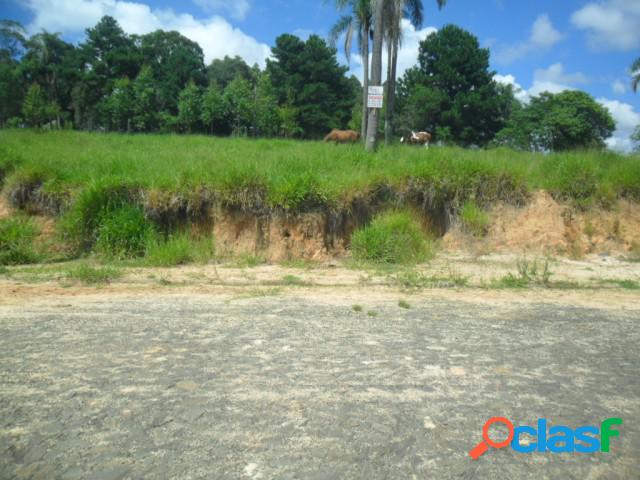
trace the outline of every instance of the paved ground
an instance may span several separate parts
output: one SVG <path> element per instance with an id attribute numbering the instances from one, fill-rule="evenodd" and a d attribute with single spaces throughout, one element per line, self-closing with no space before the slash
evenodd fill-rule
<path id="1" fill-rule="evenodd" d="M 613 479 L 640 478 L 640 311 L 539 301 L 490 303 L 447 293 L 410 297 L 411 309 L 398 308 L 399 295 L 361 289 L 344 297 L 331 290 L 294 289 L 272 296 L 250 298 L 158 292 L 146 296 L 106 295 L 63 298 L 36 298 L 18 305 L 0 305 L 0 478 L 130 479 L 147 478 L 209 479 L 213 478 L 390 479 L 552 478 Z M 515 423 L 532 425 L 539 416 L 573 427 L 596 424 L 609 417 L 621 417 L 625 422 L 610 454 L 519 454 L 507 449 L 492 451 L 474 463 L 466 454 L 480 439 L 482 423 L 496 415 L 506 416 Z M 362 303 L 364 313 L 351 310 L 352 303 Z"/>

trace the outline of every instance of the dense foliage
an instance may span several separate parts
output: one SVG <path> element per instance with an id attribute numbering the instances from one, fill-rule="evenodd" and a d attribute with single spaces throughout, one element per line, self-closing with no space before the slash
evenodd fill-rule
<path id="1" fill-rule="evenodd" d="M 468 146 L 472 145 L 483 146 L 489 143 L 497 132 L 505 125 L 514 101 L 511 89 L 498 84 L 493 80 L 494 72 L 489 70 L 489 50 L 480 48 L 477 38 L 457 26 L 449 25 L 426 38 L 420 45 L 419 65 L 407 71 L 398 86 L 399 130 L 409 128 L 434 132 L 436 140 Z"/>
<path id="2" fill-rule="evenodd" d="M 615 123 L 609 111 L 598 103 L 587 93 L 578 91 L 566 91 L 557 94 L 545 93 L 531 99 L 529 104 L 516 110 L 511 117 L 506 128 L 499 133 L 495 141 L 498 144 L 518 149 L 540 151 L 556 151 L 576 149 L 604 148 L 606 139 L 615 131 Z"/>

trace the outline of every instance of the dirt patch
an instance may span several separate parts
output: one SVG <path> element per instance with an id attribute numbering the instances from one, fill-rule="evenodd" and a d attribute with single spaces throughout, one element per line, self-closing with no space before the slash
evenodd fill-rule
<path id="1" fill-rule="evenodd" d="M 466 233 L 459 224 L 455 224 L 445 235 L 443 241 L 446 249 L 450 251 L 470 251 L 478 253 L 501 252 L 526 253 L 544 255 L 563 255 L 578 257 L 589 254 L 610 253 L 627 253 L 640 238 L 640 205 L 622 199 L 609 210 L 595 208 L 585 212 L 580 212 L 568 205 L 557 202 L 547 192 L 539 191 L 534 194 L 530 202 L 524 208 L 500 203 L 491 208 L 489 212 L 491 223 L 486 237 L 478 239 Z"/>
<path id="2" fill-rule="evenodd" d="M 12 215 L 12 210 L 8 202 L 4 196 L 0 196 L 0 219 L 5 218 L 6 218 Z"/>

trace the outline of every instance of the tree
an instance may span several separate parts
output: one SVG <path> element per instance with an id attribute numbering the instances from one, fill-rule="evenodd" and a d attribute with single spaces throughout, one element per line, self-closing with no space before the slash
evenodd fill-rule
<path id="1" fill-rule="evenodd" d="M 350 58 L 352 47 L 352 43 L 354 32 L 356 32 L 360 54 L 363 60 L 363 82 L 360 129 L 362 139 L 366 138 L 367 124 L 367 103 L 369 79 L 369 43 L 372 32 L 372 25 L 371 0 L 336 0 L 336 5 L 339 11 L 349 6 L 351 13 L 340 18 L 333 27 L 330 33 L 330 38 L 333 47 L 341 35 L 345 34 L 344 52 L 348 62 Z"/>
<path id="2" fill-rule="evenodd" d="M 637 92 L 638 87 L 640 84 L 640 58 L 639 58 L 632 64 L 631 68 L 632 82 L 632 88 L 634 92 Z"/>
<path id="3" fill-rule="evenodd" d="M 349 121 L 354 102 L 352 89 L 345 75 L 347 68 L 339 65 L 336 58 L 336 50 L 328 46 L 324 40 L 314 34 L 305 42 L 292 35 L 284 34 L 276 39 L 276 45 L 272 48 L 273 58 L 267 60 L 267 72 L 271 79 L 276 97 L 279 105 L 285 105 L 296 110 L 297 116 L 295 123 L 301 128 L 306 138 L 320 138 L 333 128 L 345 128 Z"/>
<path id="4" fill-rule="evenodd" d="M 200 111 L 201 106 L 200 91 L 192 80 L 182 91 L 179 96 L 178 103 L 178 123 L 187 133 L 191 133 L 196 129 L 201 116 Z"/>
<path id="5" fill-rule="evenodd" d="M 210 133 L 228 134 L 230 131 L 228 123 L 228 116 L 224 99 L 220 88 L 217 84 L 212 83 L 203 94 L 202 101 L 201 120 Z"/>
<path id="6" fill-rule="evenodd" d="M 132 86 L 133 102 L 133 118 L 132 116 L 133 127 L 136 131 L 145 132 L 152 131 L 157 125 L 157 114 L 158 110 L 157 95 L 152 71 L 149 66 L 144 66 L 134 81 Z"/>
<path id="7" fill-rule="evenodd" d="M 247 80 L 238 75 L 232 82 L 228 84 L 224 91 L 223 98 L 229 117 L 232 133 L 234 135 L 247 135 L 249 128 L 253 126 L 254 104 L 251 84 Z"/>
<path id="8" fill-rule="evenodd" d="M 393 130 L 395 106 L 396 84 L 398 53 L 402 40 L 402 19 L 407 18 L 417 28 L 421 26 L 423 21 L 423 9 L 422 0 L 387 0 L 386 23 L 385 28 L 387 40 L 388 66 L 386 93 L 385 124 L 385 143 L 388 144 L 392 141 L 393 135 Z M 441 8 L 446 4 L 447 0 L 437 0 L 438 7 Z"/>
<path id="9" fill-rule="evenodd" d="M 129 132 L 131 129 L 131 122 L 133 115 L 133 111 L 134 99 L 132 86 L 130 80 L 126 77 L 116 81 L 112 92 L 109 97 L 105 100 L 104 109 L 108 122 L 109 128 L 118 131 L 124 131 Z"/>
<path id="10" fill-rule="evenodd" d="M 384 32 L 384 26 L 385 0 L 373 0 L 373 18 L 374 28 L 373 49 L 371 69 L 371 84 L 374 86 L 381 86 L 382 82 L 382 55 Z M 377 144 L 377 135 L 378 129 L 379 109 L 374 108 L 369 110 L 367 124 L 367 134 L 365 142 L 366 149 L 369 151 L 375 151 Z"/>
<path id="11" fill-rule="evenodd" d="M 254 118 L 254 134 L 262 136 L 275 136 L 279 134 L 280 130 L 280 119 L 277 100 L 274 88 L 268 73 L 260 73 L 257 79 L 255 90 L 254 109 L 255 113 Z"/>
<path id="12" fill-rule="evenodd" d="M 126 77 L 130 79 L 137 76 L 142 60 L 141 54 L 133 39 L 124 32 L 115 19 L 109 16 L 104 16 L 95 27 L 87 29 L 87 40 L 81 47 L 81 61 L 84 66 L 81 81 L 85 85 L 84 92 L 83 107 L 90 110 L 89 126 L 91 126 L 94 120 L 100 120 L 100 111 L 94 107 L 103 106 L 102 99 L 110 95 L 117 80 Z"/>
<path id="13" fill-rule="evenodd" d="M 228 84 L 239 76 L 248 81 L 254 81 L 253 77 L 252 70 L 242 58 L 238 56 L 232 57 L 226 56 L 222 59 L 214 59 L 207 68 L 207 75 L 209 82 L 209 84 L 214 83 L 224 90 Z"/>
<path id="14" fill-rule="evenodd" d="M 406 71 L 398 86 L 399 126 L 404 129 L 423 129 L 434 133 L 437 140 L 451 141 L 464 146 L 476 145 L 483 146 L 490 142 L 505 125 L 513 105 L 512 89 L 500 86 L 493 80 L 494 72 L 489 70 L 489 50 L 480 48 L 477 38 L 468 32 L 456 26 L 449 25 L 428 36 L 420 45 L 418 66 Z"/>
<path id="15" fill-rule="evenodd" d="M 615 129 L 615 123 L 609 111 L 597 102 L 587 93 L 580 91 L 565 91 L 557 94 L 546 92 L 532 98 L 529 104 L 514 112 L 505 129 L 498 134 L 494 143 L 524 150 L 543 151 L 556 151 L 591 148 L 601 149 L 605 147 L 605 140 L 611 136 Z"/>
<path id="16" fill-rule="evenodd" d="M 636 152 L 640 152 L 640 125 L 638 125 L 635 130 L 636 131 L 632 134 L 631 138 L 635 145 L 634 146 L 634 151 Z"/>
<path id="17" fill-rule="evenodd" d="M 23 114 L 28 125 L 34 127 L 40 127 L 47 118 L 47 103 L 40 86 L 34 82 L 29 89 L 26 95 L 22 109 Z"/>
<path id="18" fill-rule="evenodd" d="M 167 32 L 158 30 L 140 37 L 140 46 L 143 62 L 151 68 L 156 88 L 160 108 L 173 114 L 177 113 L 177 103 L 178 95 L 191 80 L 197 87 L 205 87 L 207 83 L 203 52 L 200 46 L 195 42 L 174 31 Z"/>

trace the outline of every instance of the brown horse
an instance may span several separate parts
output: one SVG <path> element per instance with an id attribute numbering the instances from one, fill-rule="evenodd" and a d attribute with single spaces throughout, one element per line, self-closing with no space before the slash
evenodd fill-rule
<path id="1" fill-rule="evenodd" d="M 351 130 L 341 130 L 333 129 L 329 134 L 325 136 L 324 141 L 326 143 L 332 141 L 336 143 L 354 143 L 358 142 L 360 138 L 360 134 L 358 132 Z"/>

